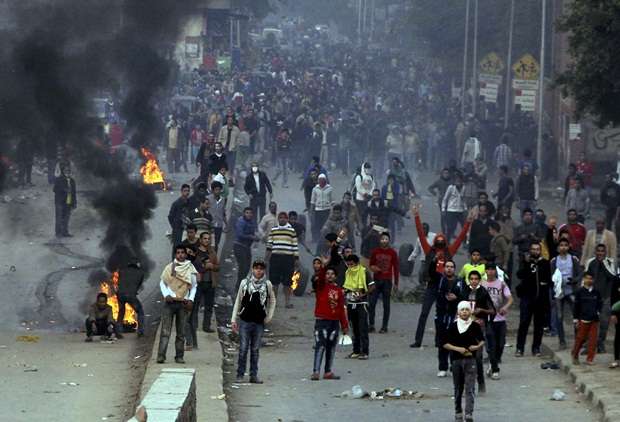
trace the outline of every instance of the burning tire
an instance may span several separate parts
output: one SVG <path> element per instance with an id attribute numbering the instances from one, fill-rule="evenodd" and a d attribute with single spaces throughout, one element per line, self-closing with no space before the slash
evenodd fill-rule
<path id="1" fill-rule="evenodd" d="M 299 277 L 297 283 L 293 283 L 291 286 L 293 290 L 293 294 L 298 297 L 304 296 L 306 290 L 309 278 L 309 273 L 305 268 L 301 268 L 299 272 Z"/>
<path id="2" fill-rule="evenodd" d="M 408 260 L 409 257 L 414 250 L 414 246 L 410 243 L 405 243 L 400 246 L 399 251 L 399 271 L 402 276 L 411 276 L 414 267 L 414 263 Z"/>

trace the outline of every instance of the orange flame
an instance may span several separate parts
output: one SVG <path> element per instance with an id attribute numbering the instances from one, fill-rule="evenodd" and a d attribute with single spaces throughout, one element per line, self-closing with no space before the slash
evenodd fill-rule
<path id="1" fill-rule="evenodd" d="M 291 279 L 291 290 L 296 290 L 299 284 L 299 282 L 301 278 L 301 274 L 299 271 L 295 271 L 292 276 Z"/>
<path id="2" fill-rule="evenodd" d="M 143 178 L 143 182 L 146 184 L 157 184 L 161 183 L 164 190 L 166 186 L 164 178 L 164 174 L 160 168 L 157 161 L 157 157 L 148 149 L 144 147 L 140 149 L 142 154 L 146 160 L 145 164 L 141 166 L 140 171 Z"/>
<path id="3" fill-rule="evenodd" d="M 115 271 L 112 275 L 111 279 L 100 283 L 100 292 L 106 293 L 108 296 L 108 303 L 112 308 L 114 320 L 117 319 L 119 311 L 119 303 L 115 292 L 118 290 L 119 276 L 119 272 Z M 125 313 L 123 321 L 124 324 L 137 326 L 137 314 L 131 305 L 127 304 L 125 306 Z"/>

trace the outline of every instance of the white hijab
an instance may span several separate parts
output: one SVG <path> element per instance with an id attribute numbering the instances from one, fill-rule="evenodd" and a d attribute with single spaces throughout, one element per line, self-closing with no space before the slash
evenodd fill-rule
<path id="1" fill-rule="evenodd" d="M 467 320 L 463 320 L 459 315 L 457 318 L 457 328 L 459 333 L 462 334 L 467 331 L 467 330 L 471 324 L 472 324 L 473 320 L 471 317 Z M 457 308 L 458 312 L 459 312 L 464 309 L 472 310 L 471 305 L 469 301 L 460 301 Z"/>

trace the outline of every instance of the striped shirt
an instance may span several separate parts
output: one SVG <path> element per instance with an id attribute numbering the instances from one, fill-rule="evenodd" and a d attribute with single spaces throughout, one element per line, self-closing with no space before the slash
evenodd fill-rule
<path id="1" fill-rule="evenodd" d="M 495 163 L 497 168 L 503 165 L 510 167 L 511 162 L 513 159 L 513 154 L 511 148 L 507 144 L 503 143 L 496 147 L 494 154 Z"/>
<path id="2" fill-rule="evenodd" d="M 284 226 L 277 225 L 272 228 L 268 236 L 266 249 L 273 254 L 297 256 L 299 255 L 298 246 L 298 240 L 296 232 L 292 226 L 288 223 Z"/>

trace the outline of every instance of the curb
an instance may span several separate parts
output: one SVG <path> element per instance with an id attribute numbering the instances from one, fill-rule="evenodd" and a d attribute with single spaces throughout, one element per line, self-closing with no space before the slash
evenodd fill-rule
<path id="1" fill-rule="evenodd" d="M 584 371 L 581 367 L 577 368 L 573 365 L 569 350 L 559 352 L 554 350 L 543 342 L 542 349 L 548 354 L 552 356 L 554 360 L 558 362 L 562 371 L 569 376 L 571 381 L 579 392 L 583 393 L 587 401 L 591 403 L 594 407 L 602 413 L 600 420 L 603 422 L 616 422 L 620 420 L 620 403 L 618 400 L 618 391 L 612 391 L 613 385 L 606 382 L 606 377 L 601 377 L 599 371 Z M 620 391 L 620 384 L 614 388 Z"/>

